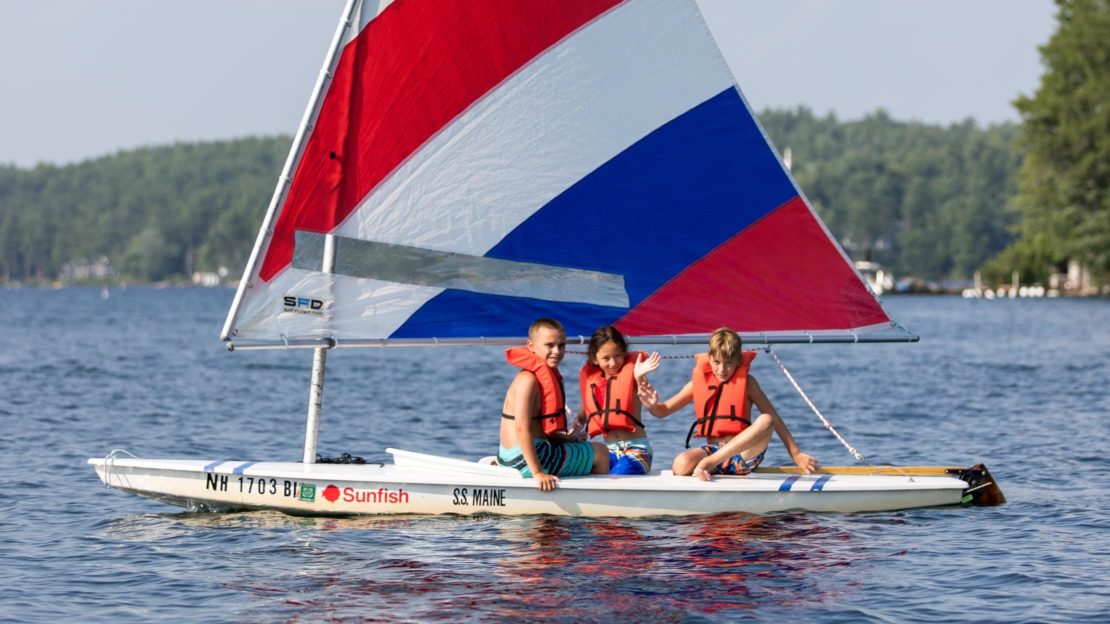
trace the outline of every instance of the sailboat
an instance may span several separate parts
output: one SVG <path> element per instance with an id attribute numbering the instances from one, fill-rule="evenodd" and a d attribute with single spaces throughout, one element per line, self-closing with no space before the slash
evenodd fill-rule
<path id="1" fill-rule="evenodd" d="M 786 467 L 705 482 L 660 471 L 644 476 L 596 475 L 563 479 L 554 492 L 543 492 L 513 469 L 481 461 L 391 449 L 392 464 L 316 463 L 326 355 L 333 348 L 523 345 L 525 330 L 536 317 L 558 318 L 573 341 L 583 342 L 601 324 L 613 324 L 635 344 L 702 344 L 716 327 L 731 326 L 751 345 L 914 341 L 918 338 L 890 319 L 784 167 L 747 104 L 693 0 L 478 0 L 471 2 L 352 0 L 348 1 L 221 334 L 229 349 L 313 349 L 313 373 L 302 461 L 260 462 L 230 459 L 145 459 L 116 453 L 88 460 L 105 485 L 197 510 L 273 509 L 293 514 L 547 514 L 630 517 L 740 512 L 889 510 L 1002 500 L 985 467 L 841 467 L 803 476 Z"/>

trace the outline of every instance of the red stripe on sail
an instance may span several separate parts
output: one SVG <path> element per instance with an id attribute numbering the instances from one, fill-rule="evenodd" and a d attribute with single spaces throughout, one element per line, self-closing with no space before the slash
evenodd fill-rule
<path id="1" fill-rule="evenodd" d="M 850 329 L 890 321 L 888 317 L 799 196 L 795 196 L 693 264 L 627 313 L 615 326 L 628 335 L 708 333 L 723 325 L 739 331 L 769 331 Z"/>
<path id="2" fill-rule="evenodd" d="M 294 229 L 326 233 L 338 225 L 376 185 L 444 126 L 521 67 L 583 25 L 617 4 L 620 0 L 505 0 L 416 2 L 412 0 L 396 0 L 344 48 L 312 133 L 308 140 L 258 274 L 266 282 L 292 262 Z"/>

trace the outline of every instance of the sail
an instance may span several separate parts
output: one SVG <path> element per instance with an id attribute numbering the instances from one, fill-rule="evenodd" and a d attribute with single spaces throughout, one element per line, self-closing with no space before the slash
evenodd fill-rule
<path id="1" fill-rule="evenodd" d="M 241 343 L 416 341 L 522 336 L 535 317 L 560 319 L 570 335 L 589 335 L 601 324 L 613 324 L 629 336 L 698 335 L 727 325 L 745 334 L 846 336 L 890 329 L 892 322 L 786 171 L 746 103 L 693 0 L 519 0 L 355 2 L 327 65 L 329 80 L 323 82 L 286 166 L 291 178 L 280 183 L 225 326 L 223 337 Z"/>

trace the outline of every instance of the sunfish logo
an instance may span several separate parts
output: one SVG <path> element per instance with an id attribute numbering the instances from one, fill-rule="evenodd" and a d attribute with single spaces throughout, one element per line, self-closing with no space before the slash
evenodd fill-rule
<path id="1" fill-rule="evenodd" d="M 325 304 L 323 300 L 289 295 L 283 296 L 283 311 L 301 314 L 321 315 Z"/>

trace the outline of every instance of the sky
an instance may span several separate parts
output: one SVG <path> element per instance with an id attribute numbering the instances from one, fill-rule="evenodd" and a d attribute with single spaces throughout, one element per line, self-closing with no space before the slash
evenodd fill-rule
<path id="1" fill-rule="evenodd" d="M 337 0 L 0 0 L 0 163 L 29 167 L 41 162 L 65 164 L 141 146 L 293 133 L 302 115 L 345 1 Z M 842 120 L 858 119 L 881 108 L 898 120 L 950 125 L 971 118 L 981 125 L 1019 121 L 1012 100 L 1035 92 L 1043 69 L 1038 50 L 1055 31 L 1055 7 L 1050 0 L 698 0 L 707 22 L 748 101 L 754 109 L 807 107 L 821 116 L 831 112 Z"/>

